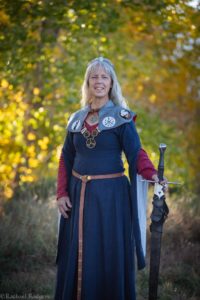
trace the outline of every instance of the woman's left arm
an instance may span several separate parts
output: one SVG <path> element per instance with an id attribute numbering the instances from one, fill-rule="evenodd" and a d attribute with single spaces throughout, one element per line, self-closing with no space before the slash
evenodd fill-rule
<path id="1" fill-rule="evenodd" d="M 156 182 L 159 182 L 158 174 L 157 171 L 148 156 L 144 149 L 141 148 L 139 151 L 137 159 L 137 173 L 147 180 L 152 180 Z M 167 178 L 164 177 L 164 179 L 161 183 L 164 187 L 164 191 L 167 191 L 168 188 L 167 183 Z"/>
<path id="2" fill-rule="evenodd" d="M 137 173 L 143 177 L 143 178 L 147 180 L 151 180 L 156 177 L 154 176 L 157 175 L 157 172 L 153 164 L 149 158 L 145 150 L 141 148 L 138 154 L 137 163 Z"/>
<path id="3" fill-rule="evenodd" d="M 141 148 L 139 151 L 137 158 L 137 170 L 138 174 L 142 176 L 144 179 L 148 180 L 152 180 L 156 182 L 159 182 L 157 171 L 148 156 L 145 150 Z M 162 183 L 166 185 L 166 191 L 167 189 L 167 180 L 165 177 L 164 180 Z M 133 118 L 133 123 L 135 124 L 137 116 L 136 114 Z"/>

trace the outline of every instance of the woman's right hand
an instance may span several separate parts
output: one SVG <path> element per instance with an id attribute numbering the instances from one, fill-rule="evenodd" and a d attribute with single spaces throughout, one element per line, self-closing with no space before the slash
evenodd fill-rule
<path id="1" fill-rule="evenodd" d="M 72 205 L 70 201 L 69 197 L 65 196 L 60 198 L 57 201 L 58 208 L 60 213 L 61 213 L 64 218 L 68 218 L 69 216 L 70 210 L 71 212 Z"/>

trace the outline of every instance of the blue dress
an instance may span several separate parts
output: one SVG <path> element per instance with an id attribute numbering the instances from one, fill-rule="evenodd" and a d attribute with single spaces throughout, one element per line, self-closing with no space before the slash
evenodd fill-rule
<path id="1" fill-rule="evenodd" d="M 141 146 L 140 141 L 134 123 L 130 120 L 107 130 L 102 130 L 96 138 L 96 147 L 92 149 L 86 148 L 86 140 L 80 131 L 76 132 L 68 131 L 63 148 L 63 152 L 68 179 L 68 191 L 72 206 L 70 216 L 67 220 L 61 215 L 59 233 L 57 257 L 57 277 L 55 295 L 55 300 L 75 300 L 77 296 L 77 272 L 78 238 L 79 208 L 80 200 L 81 180 L 72 175 L 72 169 L 82 175 L 89 175 L 110 174 L 123 172 L 124 168 L 122 160 L 122 150 L 125 154 L 129 165 L 129 171 L 130 181 L 125 175 L 117 178 L 92 180 L 87 182 L 86 186 L 83 219 L 83 256 L 82 279 L 81 300 L 135 300 L 135 266 L 134 257 L 136 251 L 138 266 L 139 270 L 145 266 L 144 254 L 142 249 L 138 214 L 136 186 L 136 166 L 137 156 Z"/>

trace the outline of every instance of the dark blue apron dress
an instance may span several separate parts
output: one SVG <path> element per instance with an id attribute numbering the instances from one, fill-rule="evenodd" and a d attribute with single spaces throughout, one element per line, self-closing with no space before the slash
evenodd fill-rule
<path id="1" fill-rule="evenodd" d="M 141 269 L 145 266 L 144 256 L 141 244 L 141 239 L 138 218 L 136 184 L 136 164 L 138 152 L 140 148 L 140 141 L 133 122 L 129 122 L 108 130 L 101 131 L 96 138 L 96 146 L 92 149 L 86 148 L 86 140 L 80 132 L 68 132 L 63 148 L 63 152 L 68 179 L 68 191 L 72 206 L 70 216 L 67 220 L 61 215 L 59 233 L 57 257 L 57 275 L 55 295 L 55 300 L 77 300 L 77 286 L 78 232 L 79 214 L 80 194 L 82 181 L 72 175 L 72 169 L 82 175 L 98 175 L 119 173 L 124 171 L 122 159 L 122 150 L 125 154 L 129 165 L 129 170 L 130 182 L 125 175 L 117 178 L 92 180 L 88 181 L 86 185 L 83 215 L 83 254 L 81 300 L 136 300 L 135 287 L 135 263 L 134 261 L 135 251 L 137 256 L 138 268 Z"/>

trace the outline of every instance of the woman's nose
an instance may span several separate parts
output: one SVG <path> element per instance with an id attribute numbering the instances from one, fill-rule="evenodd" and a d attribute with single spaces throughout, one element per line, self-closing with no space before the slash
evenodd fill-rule
<path id="1" fill-rule="evenodd" d="M 97 83 L 102 82 L 102 78 L 101 77 L 97 77 L 96 81 Z"/>

